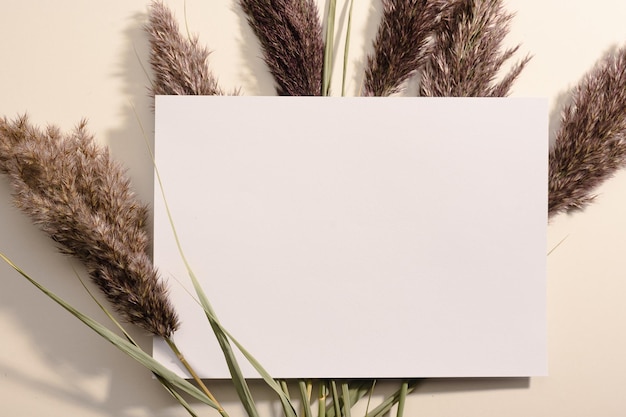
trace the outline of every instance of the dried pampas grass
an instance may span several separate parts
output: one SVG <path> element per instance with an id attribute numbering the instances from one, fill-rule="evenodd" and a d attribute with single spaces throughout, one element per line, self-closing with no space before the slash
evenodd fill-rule
<path id="1" fill-rule="evenodd" d="M 166 290 L 148 256 L 149 237 L 146 231 L 147 208 L 138 201 L 122 168 L 110 158 L 107 150 L 96 145 L 83 122 L 71 133 L 63 134 L 54 126 L 43 131 L 31 125 L 25 116 L 12 121 L 0 118 L 0 171 L 8 176 L 13 192 L 14 204 L 24 212 L 59 245 L 62 252 L 75 257 L 85 265 L 91 278 L 126 320 L 156 335 L 169 337 L 179 324 L 177 316 L 167 297 Z"/>
<path id="2" fill-rule="evenodd" d="M 550 217 L 562 212 L 569 212 L 583 208 L 594 199 L 593 190 L 617 171 L 626 165 L 626 46 L 604 57 L 586 74 L 573 93 L 571 101 L 563 110 L 560 128 L 557 132 L 554 145 L 549 154 L 549 204 L 548 211 Z"/>
<path id="3" fill-rule="evenodd" d="M 434 0 L 383 0 L 383 14 L 374 43 L 374 51 L 367 59 L 363 96 L 388 96 L 399 91 L 402 84 L 422 66 L 430 52 L 429 38 L 438 27 L 438 17 L 441 7 L 441 2 Z"/>
<path id="4" fill-rule="evenodd" d="M 154 74 L 154 78 L 151 90 L 152 95 L 221 95 L 225 94 L 218 84 L 217 79 L 208 66 L 208 59 L 210 52 L 204 47 L 200 46 L 198 38 L 187 39 L 181 35 L 178 25 L 171 11 L 160 1 L 154 1 L 151 5 L 149 11 L 149 21 L 145 29 L 148 34 L 151 48 L 150 61 Z"/>
<path id="5" fill-rule="evenodd" d="M 247 16 L 249 24 L 259 40 L 263 50 L 264 58 L 277 85 L 276 88 L 278 95 L 297 96 L 317 96 L 322 95 L 322 77 L 324 57 L 324 44 L 322 36 L 322 28 L 315 0 L 240 0 L 240 6 Z"/>
<path id="6" fill-rule="evenodd" d="M 434 35 L 433 50 L 422 71 L 420 90 L 420 96 L 443 97 L 503 97 L 508 95 L 513 84 L 531 58 L 526 57 L 513 66 L 500 81 L 496 83 L 501 67 L 518 51 L 519 46 L 502 51 L 502 44 L 509 31 L 509 24 L 513 16 L 505 11 L 502 0 L 454 0 L 439 2 L 443 5 L 440 25 Z"/>

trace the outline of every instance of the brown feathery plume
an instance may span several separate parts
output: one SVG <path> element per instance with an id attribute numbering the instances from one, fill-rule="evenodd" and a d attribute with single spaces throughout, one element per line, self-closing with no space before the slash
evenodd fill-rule
<path id="1" fill-rule="evenodd" d="M 438 26 L 438 18 L 441 8 L 441 3 L 436 0 L 383 0 L 383 14 L 374 43 L 374 51 L 372 55 L 368 56 L 365 76 L 363 96 L 387 96 L 399 91 L 401 84 L 417 71 L 423 64 L 430 51 L 429 38 Z"/>
<path id="2" fill-rule="evenodd" d="M 296 96 L 322 96 L 322 81 L 324 46 L 322 34 L 322 28 L 315 0 L 240 0 L 240 6 L 247 16 L 248 21 L 260 42 L 264 53 L 264 58 L 277 84 L 276 88 L 279 95 Z"/>
<path id="3" fill-rule="evenodd" d="M 189 39 L 182 36 L 177 23 L 171 11 L 160 1 L 153 1 L 150 7 L 149 21 L 145 29 L 149 36 L 151 48 L 150 62 L 155 78 L 151 90 L 152 95 L 224 95 L 223 91 L 219 86 L 216 78 L 208 66 L 208 57 L 210 53 L 206 48 L 201 46 L 197 37 Z"/>
<path id="4" fill-rule="evenodd" d="M 146 229 L 147 208 L 138 201 L 121 166 L 111 159 L 106 148 L 98 147 L 86 130 L 85 122 L 81 122 L 72 134 L 62 134 L 57 128 L 51 127 L 43 131 L 32 126 L 25 116 L 12 121 L 0 118 L 0 172 L 7 175 L 13 189 L 14 204 L 24 212 L 45 232 L 60 245 L 61 252 L 75 257 L 85 265 L 92 279 L 126 320 L 156 335 L 169 337 L 179 324 L 177 316 L 167 297 L 167 293 L 147 253 L 149 239 Z"/>
<path id="5" fill-rule="evenodd" d="M 595 198 L 591 193 L 596 187 L 626 165 L 626 46 L 604 57 L 583 78 L 573 92 L 572 101 L 563 109 L 560 127 L 556 134 L 555 142 L 549 154 L 549 197 L 548 212 L 550 217 L 562 212 L 567 212 L 583 208 Z"/>
<path id="6" fill-rule="evenodd" d="M 529 55 L 517 63 L 499 82 L 495 82 L 502 65 L 518 51 L 519 46 L 502 51 L 502 42 L 509 32 L 509 24 L 513 15 L 505 12 L 501 0 L 453 0 L 444 7 L 441 16 L 441 25 L 434 37 L 433 51 L 422 72 L 420 91 L 420 96 L 443 97 L 503 97 L 508 95 L 514 82 L 530 60 Z"/>

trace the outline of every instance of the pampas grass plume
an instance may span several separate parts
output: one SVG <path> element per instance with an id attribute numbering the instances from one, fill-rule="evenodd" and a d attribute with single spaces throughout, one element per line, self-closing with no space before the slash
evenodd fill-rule
<path id="1" fill-rule="evenodd" d="M 180 325 L 177 316 L 167 297 L 167 292 L 148 256 L 149 237 L 146 231 L 147 208 L 138 201 L 121 166 L 111 159 L 106 148 L 99 147 L 87 131 L 85 122 L 81 122 L 73 132 L 65 134 L 53 126 L 43 130 L 33 127 L 25 116 L 12 121 L 5 118 L 0 119 L 0 172 L 6 174 L 13 189 L 14 204 L 25 213 L 58 244 L 61 251 L 78 259 L 85 265 L 91 278 L 126 320 L 141 327 L 152 334 L 167 337 Z"/>
<path id="2" fill-rule="evenodd" d="M 383 0 L 383 14 L 373 46 L 374 52 L 368 56 L 366 65 L 363 96 L 387 96 L 399 91 L 402 83 L 417 71 L 423 64 L 430 51 L 429 44 L 429 38 L 438 26 L 438 16 L 441 6 L 440 2 L 433 0 Z"/>
<path id="3" fill-rule="evenodd" d="M 514 65 L 498 83 L 496 80 L 502 67 L 519 49 L 519 45 L 502 51 L 502 44 L 509 31 L 509 25 L 513 15 L 508 13 L 504 9 L 502 0 L 454 0 L 441 2 L 442 9 L 440 26 L 435 33 L 432 53 L 422 71 L 420 90 L 420 96 L 443 97 L 503 97 L 508 95 L 513 84 L 530 60 L 527 56 Z"/>
<path id="4" fill-rule="evenodd" d="M 324 57 L 324 44 L 322 36 L 322 28 L 315 0 L 239 0 L 240 6 L 247 16 L 248 22 L 259 40 L 263 51 L 265 61 L 276 83 L 276 90 L 279 95 L 296 96 L 318 96 L 322 94 L 322 77 Z"/>
<path id="5" fill-rule="evenodd" d="M 617 171 L 626 165 L 626 46 L 602 58 L 583 78 L 573 92 L 571 102 L 563 108 L 560 128 L 556 134 L 555 142 L 549 154 L 549 217 L 562 212 L 569 212 L 583 208 L 594 199 L 593 190 Z"/>
<path id="6" fill-rule="evenodd" d="M 145 29 L 148 34 L 151 48 L 150 61 L 154 74 L 154 79 L 151 91 L 152 95 L 222 95 L 225 93 L 218 84 L 217 79 L 208 66 L 209 50 L 200 45 L 197 37 L 189 39 L 180 34 L 178 25 L 171 11 L 160 1 L 153 1 L 149 10 L 149 21 Z"/>

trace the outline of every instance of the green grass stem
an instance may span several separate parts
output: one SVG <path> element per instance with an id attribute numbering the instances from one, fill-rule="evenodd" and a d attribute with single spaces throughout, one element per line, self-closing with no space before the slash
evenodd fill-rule
<path id="1" fill-rule="evenodd" d="M 305 417 L 312 417 L 311 404 L 312 385 L 311 381 L 298 380 L 298 384 L 301 402 L 302 415 Z"/>
<path id="2" fill-rule="evenodd" d="M 171 338 L 163 338 L 166 342 L 179 361 L 191 375 L 193 379 L 198 385 L 205 394 L 217 405 L 217 409 L 220 414 L 224 417 L 229 417 L 227 413 L 198 375 L 195 371 L 190 365 L 184 356 L 178 348 L 175 343 Z"/>
<path id="3" fill-rule="evenodd" d="M 336 5 L 336 0 L 330 0 L 329 3 L 326 18 L 326 29 L 324 51 L 323 77 L 322 80 L 322 96 L 330 96 L 330 88 L 332 77 L 333 55 L 335 23 Z"/>
<path id="4" fill-rule="evenodd" d="M 342 76 L 342 91 L 341 95 L 344 96 L 346 95 L 346 82 L 349 57 L 350 41 L 351 32 L 352 28 L 352 16 L 353 10 L 354 0 L 351 0 L 350 3 L 348 17 L 346 33 L 346 37 L 344 49 L 343 63 Z"/>
<path id="5" fill-rule="evenodd" d="M 409 381 L 404 394 L 400 393 L 404 390 L 401 388 L 385 399 L 381 404 L 371 411 L 367 413 L 365 417 L 381 417 L 390 411 L 393 406 L 399 401 L 401 395 L 406 395 L 414 391 L 417 385 L 418 381 L 416 380 Z"/>
<path id="6" fill-rule="evenodd" d="M 342 382 L 341 384 L 342 396 L 341 395 L 343 406 L 343 417 L 351 417 L 351 409 L 352 407 L 351 394 L 348 382 Z"/>
<path id="7" fill-rule="evenodd" d="M 340 398 L 338 393 L 337 384 L 335 380 L 331 380 L 330 383 L 332 399 L 333 411 L 334 409 L 335 416 L 341 416 L 341 407 Z"/>
<path id="8" fill-rule="evenodd" d="M 319 385 L 318 406 L 318 417 L 326 417 L 326 410 L 327 394 L 328 390 L 326 381 L 320 381 Z"/>
<path id="9" fill-rule="evenodd" d="M 398 400 L 397 417 L 403 417 L 405 404 L 408 391 L 408 381 L 404 380 L 406 381 L 402 381 Z"/>

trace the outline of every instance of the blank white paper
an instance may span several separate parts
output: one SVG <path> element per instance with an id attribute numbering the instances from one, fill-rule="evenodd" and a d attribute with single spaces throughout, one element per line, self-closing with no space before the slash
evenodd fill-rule
<path id="1" fill-rule="evenodd" d="M 156 100 L 156 165 L 184 252 L 223 325 L 252 353 L 275 378 L 372 378 L 533 376 L 547 374 L 546 343 L 547 107 L 545 99 L 233 97 L 159 96 Z M 154 260 L 170 287 L 170 295 L 183 323 L 174 340 L 203 378 L 229 378 L 229 373 L 204 313 L 189 293 L 194 291 L 178 252 L 158 183 L 155 187 Z M 154 356 L 180 374 L 186 375 L 162 340 L 155 339 Z M 259 375 L 241 358 L 243 372 L 251 378 Z"/>

